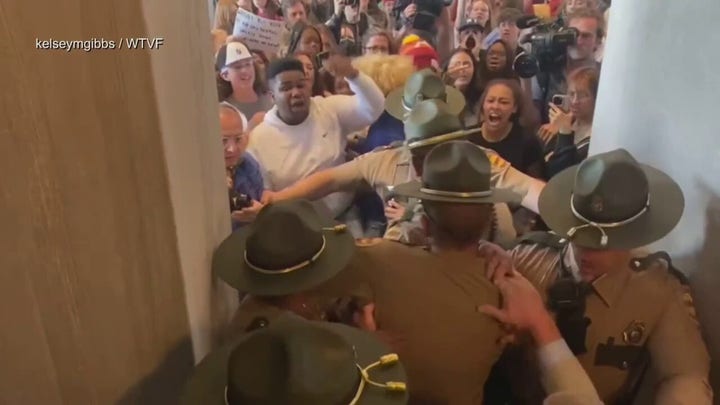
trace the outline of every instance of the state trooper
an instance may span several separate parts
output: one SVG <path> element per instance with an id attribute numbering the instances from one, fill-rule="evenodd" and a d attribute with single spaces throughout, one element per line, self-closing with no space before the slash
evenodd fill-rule
<path id="1" fill-rule="evenodd" d="M 683 212 L 684 202 L 682 191 L 675 181 L 660 170 L 637 162 L 627 151 L 621 149 L 597 155 L 558 174 L 549 181 L 539 198 L 540 216 L 554 233 L 536 233 L 527 235 L 511 251 L 515 267 L 545 293 L 549 307 L 554 310 L 559 329 L 589 375 L 605 403 L 630 403 L 636 395 L 644 378 L 655 383 L 655 404 L 712 404 L 712 393 L 708 380 L 710 358 L 699 328 L 685 277 L 673 267 L 669 256 L 663 252 L 648 255 L 639 249 L 665 236 L 675 227 Z M 513 374 L 512 379 L 527 387 L 532 385 L 526 378 Z M 532 399 L 538 394 L 524 393 Z M 516 398 L 514 403 L 524 403 Z"/>
<path id="2" fill-rule="evenodd" d="M 421 173 L 424 157 L 433 146 L 443 142 L 467 137 L 473 130 L 464 130 L 458 115 L 464 107 L 464 98 L 456 89 L 445 85 L 432 71 L 422 70 L 411 76 L 404 88 L 391 92 L 386 99 L 386 109 L 391 115 L 404 120 L 405 140 L 370 152 L 344 164 L 313 174 L 289 187 L 276 192 L 266 192 L 263 203 L 294 198 L 318 199 L 328 194 L 343 189 L 356 187 L 365 182 L 374 188 L 385 202 L 394 197 L 392 190 L 395 185 L 417 179 Z M 545 183 L 519 172 L 494 151 L 484 148 L 492 164 L 492 180 L 495 187 L 511 189 L 522 198 L 521 204 L 537 214 L 537 199 Z M 397 227 L 390 226 L 386 237 L 410 244 L 423 244 L 423 237 L 417 234 L 420 229 L 413 221 L 406 222 L 400 221 Z M 510 212 L 506 204 L 500 204 L 496 206 L 497 224 L 494 241 L 503 242 L 516 237 Z M 419 213 L 419 206 L 413 205 L 406 209 L 405 220 L 411 219 Z"/>

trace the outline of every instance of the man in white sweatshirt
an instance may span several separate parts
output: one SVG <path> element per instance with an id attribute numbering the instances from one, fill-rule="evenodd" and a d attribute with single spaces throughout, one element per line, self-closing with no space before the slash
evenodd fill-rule
<path id="1" fill-rule="evenodd" d="M 311 97 L 311 89 L 307 82 L 302 63 L 292 57 L 274 61 L 268 66 L 267 75 L 268 84 L 276 105 L 265 115 L 264 121 L 252 131 L 248 150 L 260 164 L 266 190 L 278 191 L 318 171 L 340 165 L 346 161 L 345 151 L 348 134 L 358 131 L 374 123 L 381 114 L 384 107 L 384 95 L 373 81 L 353 67 L 349 58 L 332 55 L 323 65 L 332 75 L 345 77 L 354 96 L 336 95 L 325 97 Z M 346 212 L 352 203 L 353 193 L 338 192 L 326 196 L 322 201 L 332 217 L 337 217 Z"/>

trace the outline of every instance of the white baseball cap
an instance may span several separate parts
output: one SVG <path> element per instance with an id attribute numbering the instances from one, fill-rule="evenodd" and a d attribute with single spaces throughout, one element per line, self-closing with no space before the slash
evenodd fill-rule
<path id="1" fill-rule="evenodd" d="M 232 64 L 236 62 L 248 59 L 253 57 L 249 50 L 243 43 L 237 42 L 231 42 L 227 44 L 225 52 L 225 62 L 223 68 L 227 67 Z"/>

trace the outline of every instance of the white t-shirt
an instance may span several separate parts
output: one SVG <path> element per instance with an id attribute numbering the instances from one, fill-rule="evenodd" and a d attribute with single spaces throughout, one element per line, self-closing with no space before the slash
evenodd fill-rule
<path id="1" fill-rule="evenodd" d="M 263 122 L 254 129 L 251 135 L 248 150 L 260 164 L 266 189 L 273 191 L 279 191 L 316 172 L 345 163 L 345 150 L 348 134 L 361 130 L 370 125 L 380 116 L 384 107 L 384 97 L 381 91 L 370 78 L 362 74 L 352 80 L 347 80 L 355 96 L 335 95 L 324 98 L 319 96 L 311 98 L 309 116 L 299 125 L 288 125 L 278 117 L 276 105 L 267 113 Z M 352 193 L 340 192 L 329 195 L 322 200 L 335 217 L 348 207 L 353 197 Z"/>

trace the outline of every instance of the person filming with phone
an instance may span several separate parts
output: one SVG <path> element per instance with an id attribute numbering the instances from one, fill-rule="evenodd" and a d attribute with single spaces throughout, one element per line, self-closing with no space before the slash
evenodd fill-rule
<path id="1" fill-rule="evenodd" d="M 553 96 L 559 94 L 565 94 L 567 90 L 567 79 L 574 70 L 585 67 L 593 67 L 599 70 L 601 65 L 595 61 L 595 52 L 602 42 L 605 30 L 603 16 L 595 9 L 581 8 L 575 10 L 567 16 L 567 29 L 574 29 L 577 33 L 576 42 L 567 48 L 564 62 L 559 66 L 548 71 L 539 71 L 533 82 L 533 97 L 542 113 L 544 119 L 548 119 L 551 112 L 544 107 L 551 102 Z"/>
<path id="2" fill-rule="evenodd" d="M 573 71 L 568 80 L 568 95 L 555 95 L 549 106 L 550 123 L 543 125 L 537 134 L 543 141 L 545 145 L 545 158 L 546 164 L 545 173 L 547 181 L 556 174 L 566 168 L 580 163 L 588 156 L 588 152 L 599 80 L 599 71 L 591 67 L 586 67 Z"/>
<path id="3" fill-rule="evenodd" d="M 257 161 L 246 152 L 249 140 L 248 133 L 248 121 L 244 114 L 235 106 L 227 102 L 222 102 L 219 106 L 219 114 L 222 140 L 226 170 L 229 199 L 233 231 L 247 223 L 252 221 L 261 207 L 260 201 L 264 190 L 261 170 Z"/>

